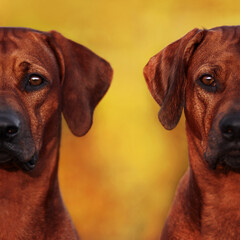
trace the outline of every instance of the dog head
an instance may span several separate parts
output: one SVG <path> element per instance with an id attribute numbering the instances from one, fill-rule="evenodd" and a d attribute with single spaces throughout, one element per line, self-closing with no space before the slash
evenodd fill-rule
<path id="1" fill-rule="evenodd" d="M 82 136 L 91 128 L 93 112 L 96 106 L 106 92 L 110 84 L 112 76 L 112 70 L 109 64 L 104 60 L 85 47 L 70 40 L 55 32 L 43 32 L 22 28 L 0 28 L 0 164 L 9 163 L 19 166 L 21 166 L 27 170 L 34 168 L 44 142 L 44 146 L 55 138 L 60 137 L 61 119 L 61 112 L 62 112 L 71 131 L 77 136 Z"/>
<path id="2" fill-rule="evenodd" d="M 151 58 L 149 62 L 144 69 L 144 73 L 150 92 L 161 107 L 159 114 L 159 119 L 166 129 L 171 129 L 176 126 L 180 118 L 183 108 L 185 112 L 187 129 L 202 143 L 202 148 L 206 162 L 210 168 L 214 169 L 219 166 L 236 171 L 240 171 L 240 97 L 239 93 L 240 87 L 240 46 L 239 42 L 240 36 L 240 27 L 220 27 L 209 30 L 204 30 L 194 29 L 182 38 L 168 46 L 158 54 Z"/>

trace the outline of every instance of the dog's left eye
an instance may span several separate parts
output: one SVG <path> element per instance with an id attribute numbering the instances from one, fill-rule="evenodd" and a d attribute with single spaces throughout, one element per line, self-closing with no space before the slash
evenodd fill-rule
<path id="1" fill-rule="evenodd" d="M 48 83 L 47 81 L 42 75 L 38 74 L 30 74 L 26 76 L 25 79 L 24 83 L 24 87 L 27 92 L 36 91 L 41 89 Z"/>
<path id="2" fill-rule="evenodd" d="M 210 75 L 203 75 L 200 79 L 200 80 L 204 85 L 209 86 L 215 87 L 216 85 L 215 79 Z"/>
<path id="3" fill-rule="evenodd" d="M 30 76 L 28 81 L 31 86 L 37 86 L 41 85 L 44 81 L 43 78 L 37 75 L 33 75 L 31 76 Z"/>

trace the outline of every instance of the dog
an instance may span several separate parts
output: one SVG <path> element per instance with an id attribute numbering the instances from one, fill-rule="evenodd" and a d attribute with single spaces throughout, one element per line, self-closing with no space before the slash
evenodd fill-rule
<path id="1" fill-rule="evenodd" d="M 189 167 L 180 182 L 170 211 L 162 232 L 161 239 L 180 240 L 212 239 L 217 240 L 240 239 L 240 208 L 239 204 L 240 194 L 240 64 L 240 26 L 223 26 L 210 29 L 194 29 L 178 40 L 172 43 L 150 59 L 144 70 L 144 75 L 149 89 L 153 97 L 161 107 L 159 113 L 159 120 L 166 129 L 171 130 L 176 126 L 184 108 L 189 154 Z"/>
<path id="2" fill-rule="evenodd" d="M 86 134 L 92 124 L 93 110 L 109 88 L 112 77 L 112 69 L 110 64 L 85 47 L 66 38 L 56 31 L 45 32 L 24 28 L 0 28 L 0 236 L 0 240 L 19 239 L 42 239 L 73 240 L 79 238 L 61 198 L 58 181 L 58 165 L 61 128 L 61 112 L 74 136 L 80 136 Z"/>

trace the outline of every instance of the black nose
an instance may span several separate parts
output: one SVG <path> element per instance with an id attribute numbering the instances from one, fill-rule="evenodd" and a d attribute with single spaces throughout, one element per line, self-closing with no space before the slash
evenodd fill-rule
<path id="1" fill-rule="evenodd" d="M 5 112 L 0 112 L 0 140 L 10 140 L 17 136 L 19 132 L 20 128 L 20 121 L 16 114 Z"/>
<path id="2" fill-rule="evenodd" d="M 223 137 L 224 138 L 229 141 L 240 141 L 240 114 L 234 114 L 226 116 L 220 121 L 219 126 L 219 127 Z"/>

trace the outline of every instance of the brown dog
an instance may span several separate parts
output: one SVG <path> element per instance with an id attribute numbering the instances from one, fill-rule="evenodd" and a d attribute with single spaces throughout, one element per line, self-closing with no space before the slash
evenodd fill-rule
<path id="1" fill-rule="evenodd" d="M 213 239 L 217 240 L 240 239 L 240 208 L 239 204 L 240 194 L 240 26 L 220 27 L 209 30 L 194 29 L 182 38 L 168 46 L 158 54 L 151 58 L 144 70 L 144 74 L 151 93 L 160 106 L 159 119 L 166 129 L 171 129 L 175 127 L 180 119 L 181 113 L 184 107 L 186 121 L 186 128 L 188 140 L 190 166 L 180 183 L 175 198 L 162 234 L 162 239 L 179 239 L 183 240 L 198 239 Z"/>
<path id="2" fill-rule="evenodd" d="M 25 239 L 45 239 L 68 240 L 79 239 L 69 216 L 64 206 L 60 195 L 57 172 L 61 129 L 61 111 L 74 135 L 83 136 L 91 127 L 93 110 L 108 89 L 112 76 L 112 69 L 108 63 L 86 48 L 64 37 L 56 32 L 43 32 L 21 28 L 0 28 L 0 157 L 0 240 Z"/>

